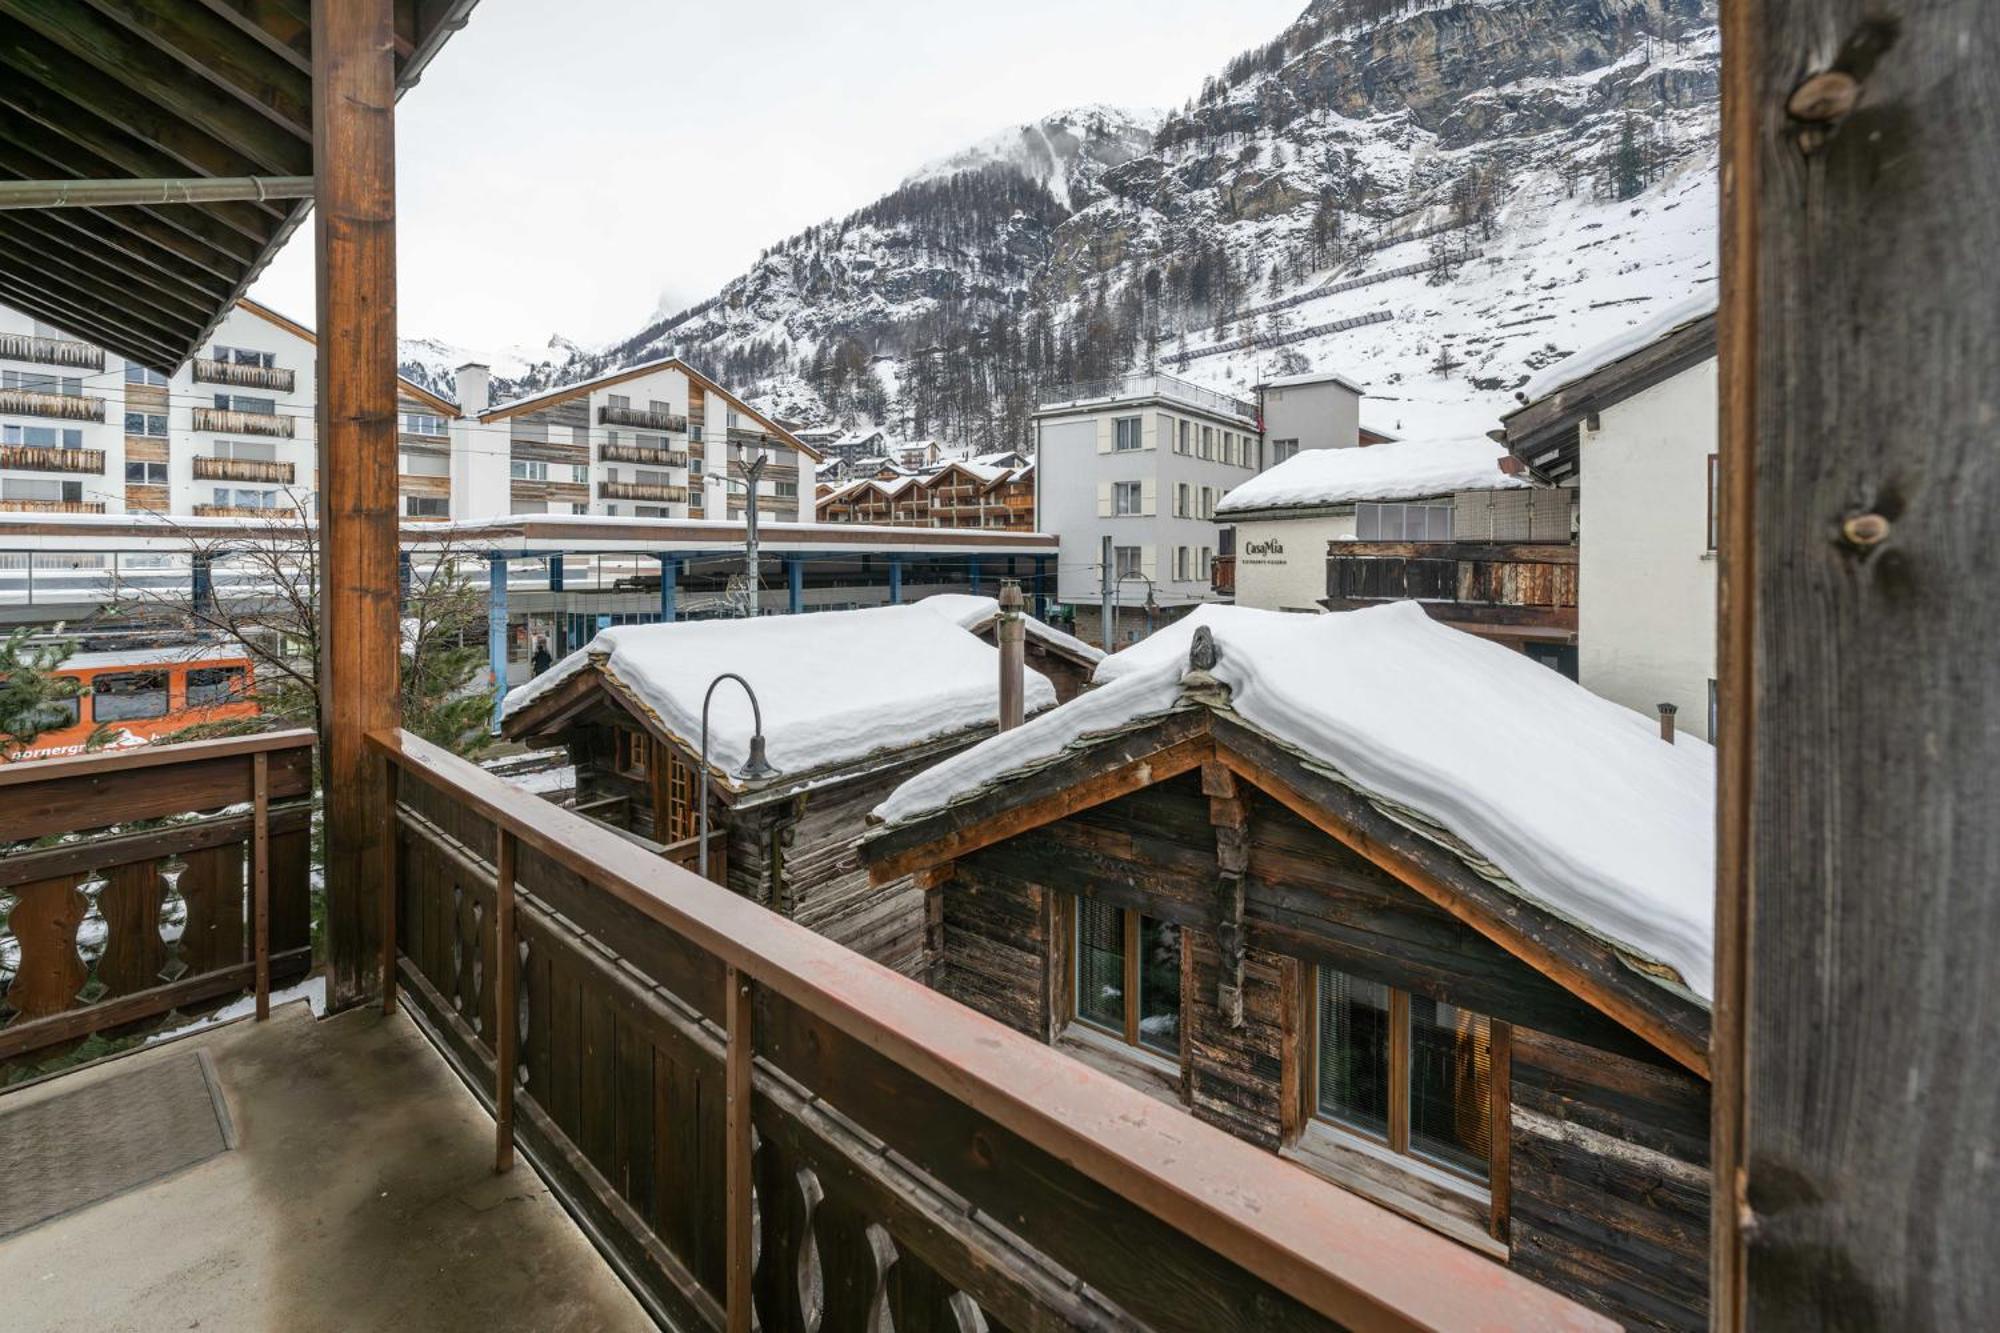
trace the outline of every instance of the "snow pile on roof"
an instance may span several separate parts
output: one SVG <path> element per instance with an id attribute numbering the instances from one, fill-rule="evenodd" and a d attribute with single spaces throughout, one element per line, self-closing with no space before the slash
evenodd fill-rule
<path id="1" fill-rule="evenodd" d="M 906 748 L 994 722 L 998 715 L 998 652 L 947 617 L 915 604 L 836 612 L 616 627 L 600 632 L 588 645 L 506 696 L 502 717 L 512 715 L 589 667 L 594 659 L 670 732 L 698 751 L 704 693 L 719 674 L 732 671 L 748 679 L 761 705 L 768 760 L 781 778 L 848 764 L 880 751 Z M 727 681 L 713 693 L 708 748 L 712 765 L 724 775 L 734 775 L 748 758 L 753 721 L 751 706 L 738 685 Z M 1032 669 L 1026 671 L 1025 705 L 1030 712 L 1053 705 L 1056 695 L 1048 679 Z"/>
<path id="2" fill-rule="evenodd" d="M 1516 488 L 1531 485 L 1527 477 L 1502 473 L 1499 461 L 1509 455 L 1504 447 L 1488 439 L 1475 437 L 1426 441 L 1402 441 L 1363 447 L 1306 450 L 1233 489 L 1216 508 L 1217 516 L 1278 508 L 1325 506 L 1361 500 L 1393 500 L 1448 494 L 1459 490 Z"/>
<path id="3" fill-rule="evenodd" d="M 1102 663 L 1095 688 L 1068 704 L 944 761 L 900 786 L 875 813 L 890 824 L 906 822 L 969 796 L 1017 771 L 1051 762 L 1095 734 L 1120 730 L 1176 707 L 1192 633 L 1206 624 L 1221 650 L 1214 675 L 1231 689 L 1231 706 L 1245 721 L 1373 794 L 1448 831 L 1498 868 L 1523 895 L 1642 958 L 1670 966 L 1703 1000 L 1713 996 L 1714 751 L 1707 743 L 1684 736 L 1673 746 L 1659 740 L 1656 721 L 1598 697 L 1518 652 L 1438 624 L 1412 603 L 1314 617 L 1210 605 Z"/>
<path id="4" fill-rule="evenodd" d="M 1710 285 L 1598 344 L 1585 348 L 1533 376 L 1519 392 L 1524 402 L 1532 403 L 1585 378 L 1714 313 L 1718 310 L 1718 288 Z"/>
<path id="5" fill-rule="evenodd" d="M 1334 383 L 1357 394 L 1365 394 L 1365 388 L 1341 373 L 1330 371 L 1320 371 L 1283 376 L 1263 381 L 1260 387 L 1274 389 L 1309 386 L 1325 383 Z"/>
<path id="6" fill-rule="evenodd" d="M 976 633 L 984 628 L 999 615 L 1000 608 L 996 598 L 967 594 L 940 593 L 923 598 L 916 604 L 945 615 L 963 628 Z M 1103 651 L 1032 616 L 1024 615 L 1027 636 L 1069 656 L 1093 663 L 1101 662 L 1107 657 Z"/>

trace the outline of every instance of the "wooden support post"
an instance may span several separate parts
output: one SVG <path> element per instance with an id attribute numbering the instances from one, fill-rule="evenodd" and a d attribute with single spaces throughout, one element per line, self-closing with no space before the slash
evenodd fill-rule
<path id="1" fill-rule="evenodd" d="M 2000 673 L 1990 646 L 2000 595 L 1992 570 L 2000 529 L 1993 468 L 2000 327 L 2000 124 L 1992 114 L 2000 61 L 2000 10 L 1989 0 L 1723 0 L 1723 302 L 1719 327 L 1722 487 L 1717 948 L 1712 1221 L 1715 1328 L 1984 1327 L 2000 1302 L 2000 1192 L 1994 1188 L 2000 1101 L 2000 919 L 2000 783 Z"/>
<path id="2" fill-rule="evenodd" d="M 725 1138 L 726 1220 L 725 1248 L 727 1333 L 750 1333 L 752 1325 L 752 1140 L 751 1108 L 753 1047 L 751 982 L 732 967 L 726 974 Z"/>
<path id="3" fill-rule="evenodd" d="M 326 827 L 326 929 L 330 964 L 329 1003 L 337 1009 L 359 1002 L 371 988 L 373 916 L 366 887 L 379 862 L 380 841 L 388 836 L 388 813 L 363 738 L 399 726 L 399 670 L 394 116 L 395 0 L 313 0 L 312 49 L 318 333 L 316 438 L 319 470 L 322 763 Z"/>
<path id="4" fill-rule="evenodd" d="M 382 1011 L 385 1017 L 393 1014 L 396 1006 L 397 975 L 396 968 L 398 950 L 397 923 L 400 867 L 398 853 L 400 829 L 397 817 L 400 769 L 393 761 L 383 758 L 382 763 L 382 779 L 385 803 L 390 813 L 390 824 L 381 846 L 383 863 L 379 893 L 380 966 Z"/>
<path id="5" fill-rule="evenodd" d="M 1216 839 L 1218 876 L 1215 897 L 1215 938 L 1218 956 L 1217 1009 L 1224 1021 L 1234 1029 L 1243 1026 L 1243 988 L 1247 951 L 1244 880 L 1248 862 L 1247 812 L 1234 772 L 1216 760 L 1202 765 L 1202 787 L 1210 802 L 1210 816 Z"/>
<path id="6" fill-rule="evenodd" d="M 499 833 L 496 860 L 495 939 L 495 1027 L 493 1043 L 496 1057 L 496 1135 L 495 1172 L 505 1174 L 514 1163 L 513 1123 L 517 1066 L 518 1026 L 517 1000 L 519 967 L 515 888 L 517 845 L 515 836 L 503 828 Z"/>
<path id="7" fill-rule="evenodd" d="M 252 755 L 253 824 L 252 841 L 252 905 L 255 1011 L 257 1021 L 267 1020 L 269 1015 L 270 965 L 269 782 L 268 753 L 260 751 Z"/>

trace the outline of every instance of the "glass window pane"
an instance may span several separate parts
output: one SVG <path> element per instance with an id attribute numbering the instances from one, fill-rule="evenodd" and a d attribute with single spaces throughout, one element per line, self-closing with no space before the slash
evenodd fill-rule
<path id="1" fill-rule="evenodd" d="M 1108 1028 L 1123 1037 L 1125 1020 L 1123 911 L 1087 898 L 1077 898 L 1076 983 L 1076 1006 L 1078 1019 Z"/>
<path id="2" fill-rule="evenodd" d="M 1463 1009 L 1422 996 L 1410 996 L 1410 1147 L 1414 1154 L 1481 1178 L 1487 1175 L 1490 1146 L 1490 1054 L 1488 1021 Z"/>
<path id="3" fill-rule="evenodd" d="M 164 716 L 167 711 L 168 697 L 167 676 L 163 671 L 98 676 L 93 683 L 93 717 L 98 723 Z"/>
<path id="4" fill-rule="evenodd" d="M 242 668 L 198 668 L 189 671 L 187 681 L 187 701 L 190 708 L 224 704 L 237 700 L 243 695 L 245 673 Z"/>
<path id="5" fill-rule="evenodd" d="M 1376 504 L 1363 502 L 1356 506 L 1357 530 L 1357 539 L 1363 541 L 1371 541 L 1379 539 L 1380 526 L 1379 508 Z"/>
<path id="6" fill-rule="evenodd" d="M 1319 969 L 1317 1098 L 1319 1113 L 1373 1135 L 1386 1136 L 1388 1130 L 1390 1033 L 1389 993 L 1387 987 L 1323 967 Z"/>
<path id="7" fill-rule="evenodd" d="M 1142 917 L 1140 924 L 1140 1000 L 1139 1037 L 1142 1045 L 1178 1059 L 1180 1051 L 1181 997 L 1181 945 L 1178 925 Z"/>

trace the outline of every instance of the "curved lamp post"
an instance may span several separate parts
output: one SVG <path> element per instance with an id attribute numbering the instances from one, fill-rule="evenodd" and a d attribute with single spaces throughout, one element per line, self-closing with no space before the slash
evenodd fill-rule
<path id="1" fill-rule="evenodd" d="M 700 875 L 706 880 L 708 873 L 710 824 L 708 747 L 710 702 L 717 687 L 726 680 L 734 680 L 742 687 L 749 699 L 753 710 L 753 730 L 748 757 L 738 776 L 750 779 L 768 776 L 775 771 L 766 759 L 766 744 L 762 729 L 760 705 L 752 687 L 741 675 L 726 671 L 711 681 L 704 696 L 701 725 L 699 838 L 698 861 Z"/>
<path id="2" fill-rule="evenodd" d="M 1141 572 L 1129 571 L 1118 576 L 1116 580 L 1116 586 L 1122 600 L 1122 583 L 1130 579 L 1138 579 L 1146 583 L 1148 589 L 1143 607 L 1147 616 L 1147 633 L 1149 637 L 1154 631 L 1154 618 L 1159 608 L 1156 597 L 1156 585 L 1154 580 Z"/>

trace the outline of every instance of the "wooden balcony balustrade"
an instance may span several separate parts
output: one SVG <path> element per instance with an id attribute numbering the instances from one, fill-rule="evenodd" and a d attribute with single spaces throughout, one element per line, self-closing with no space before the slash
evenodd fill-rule
<path id="1" fill-rule="evenodd" d="M 14 445 L 0 446 L 0 467 L 52 472 L 102 475 L 105 464 L 104 450 Z"/>
<path id="2" fill-rule="evenodd" d="M 0 499 L 0 512 L 13 513 L 100 514 L 105 513 L 105 504 L 101 501 L 72 501 L 17 499 Z"/>
<path id="3" fill-rule="evenodd" d="M 599 481 L 598 486 L 598 497 L 604 500 L 631 500 L 670 503 L 685 503 L 689 491 L 683 486 L 629 482 Z"/>
<path id="4" fill-rule="evenodd" d="M 641 409 L 605 405 L 598 408 L 597 415 L 598 424 L 606 426 L 623 426 L 674 433 L 686 433 L 688 423 L 685 415 Z"/>
<path id="5" fill-rule="evenodd" d="M 92 344 L 76 340 L 42 337 L 17 333 L 0 333 L 0 359 L 46 364 L 93 371 L 103 371 L 105 362 L 103 349 Z"/>
<path id="6" fill-rule="evenodd" d="M 684 451 L 653 449 L 631 444 L 617 443 L 606 443 L 599 447 L 600 462 L 619 462 L 661 467 L 687 468 L 689 455 Z"/>
<path id="7" fill-rule="evenodd" d="M 77 395 L 18 389 L 0 389 L 0 414 L 23 415 L 67 420 L 102 423 L 105 419 L 105 403 L 103 398 L 89 395 Z"/>
<path id="8" fill-rule="evenodd" d="M 229 434 L 248 434 L 290 439 L 295 437 L 295 419 L 288 415 L 243 412 L 209 407 L 193 407 L 192 428 L 198 431 L 210 431 Z"/>
<path id="9" fill-rule="evenodd" d="M 1462 623 L 1575 630 L 1577 622 L 1577 547 L 1566 545 L 1429 542 L 1329 542 L 1326 607 L 1342 610 L 1396 600 L 1418 600 L 1434 618 Z"/>
<path id="10" fill-rule="evenodd" d="M 1608 1328 L 1604 1320 L 1452 1243 L 981 1016 L 723 888 L 704 882 L 605 827 L 532 796 L 406 732 L 372 732 L 369 748 L 388 764 L 394 831 L 380 880 L 379 923 L 391 975 L 445 1053 L 495 1110 L 496 1158 L 505 1169 L 517 1143 L 628 1272 L 658 1319 L 685 1328 L 786 1329 L 931 1328 L 1269 1330 L 1350 1326 Z"/>
<path id="11" fill-rule="evenodd" d="M 287 393 L 294 392 L 297 374 L 293 369 L 247 365 L 205 357 L 195 357 L 190 365 L 194 381 Z"/>
<path id="12" fill-rule="evenodd" d="M 198 455 L 193 458 L 193 477 L 199 480 L 215 480 L 272 483 L 291 485 L 295 478 L 295 463 L 285 462 L 211 457 Z"/>
<path id="13" fill-rule="evenodd" d="M 298 731 L 0 765 L 0 831 L 16 845 L 53 835 L 108 830 L 103 837 L 0 853 L 0 899 L 12 901 L 0 928 L 18 952 L 1 1001 L 0 1061 L 253 989 L 263 1010 L 270 987 L 304 975 L 311 963 L 309 875 L 313 732 Z M 114 827 L 192 813 L 203 817 L 162 827 L 119 833 Z"/>
<path id="14" fill-rule="evenodd" d="M 266 519 L 274 522 L 295 521 L 301 507 L 290 503 L 267 506 L 242 506 L 207 503 L 197 503 L 192 506 L 192 514 L 197 517 L 217 517 Z"/>

